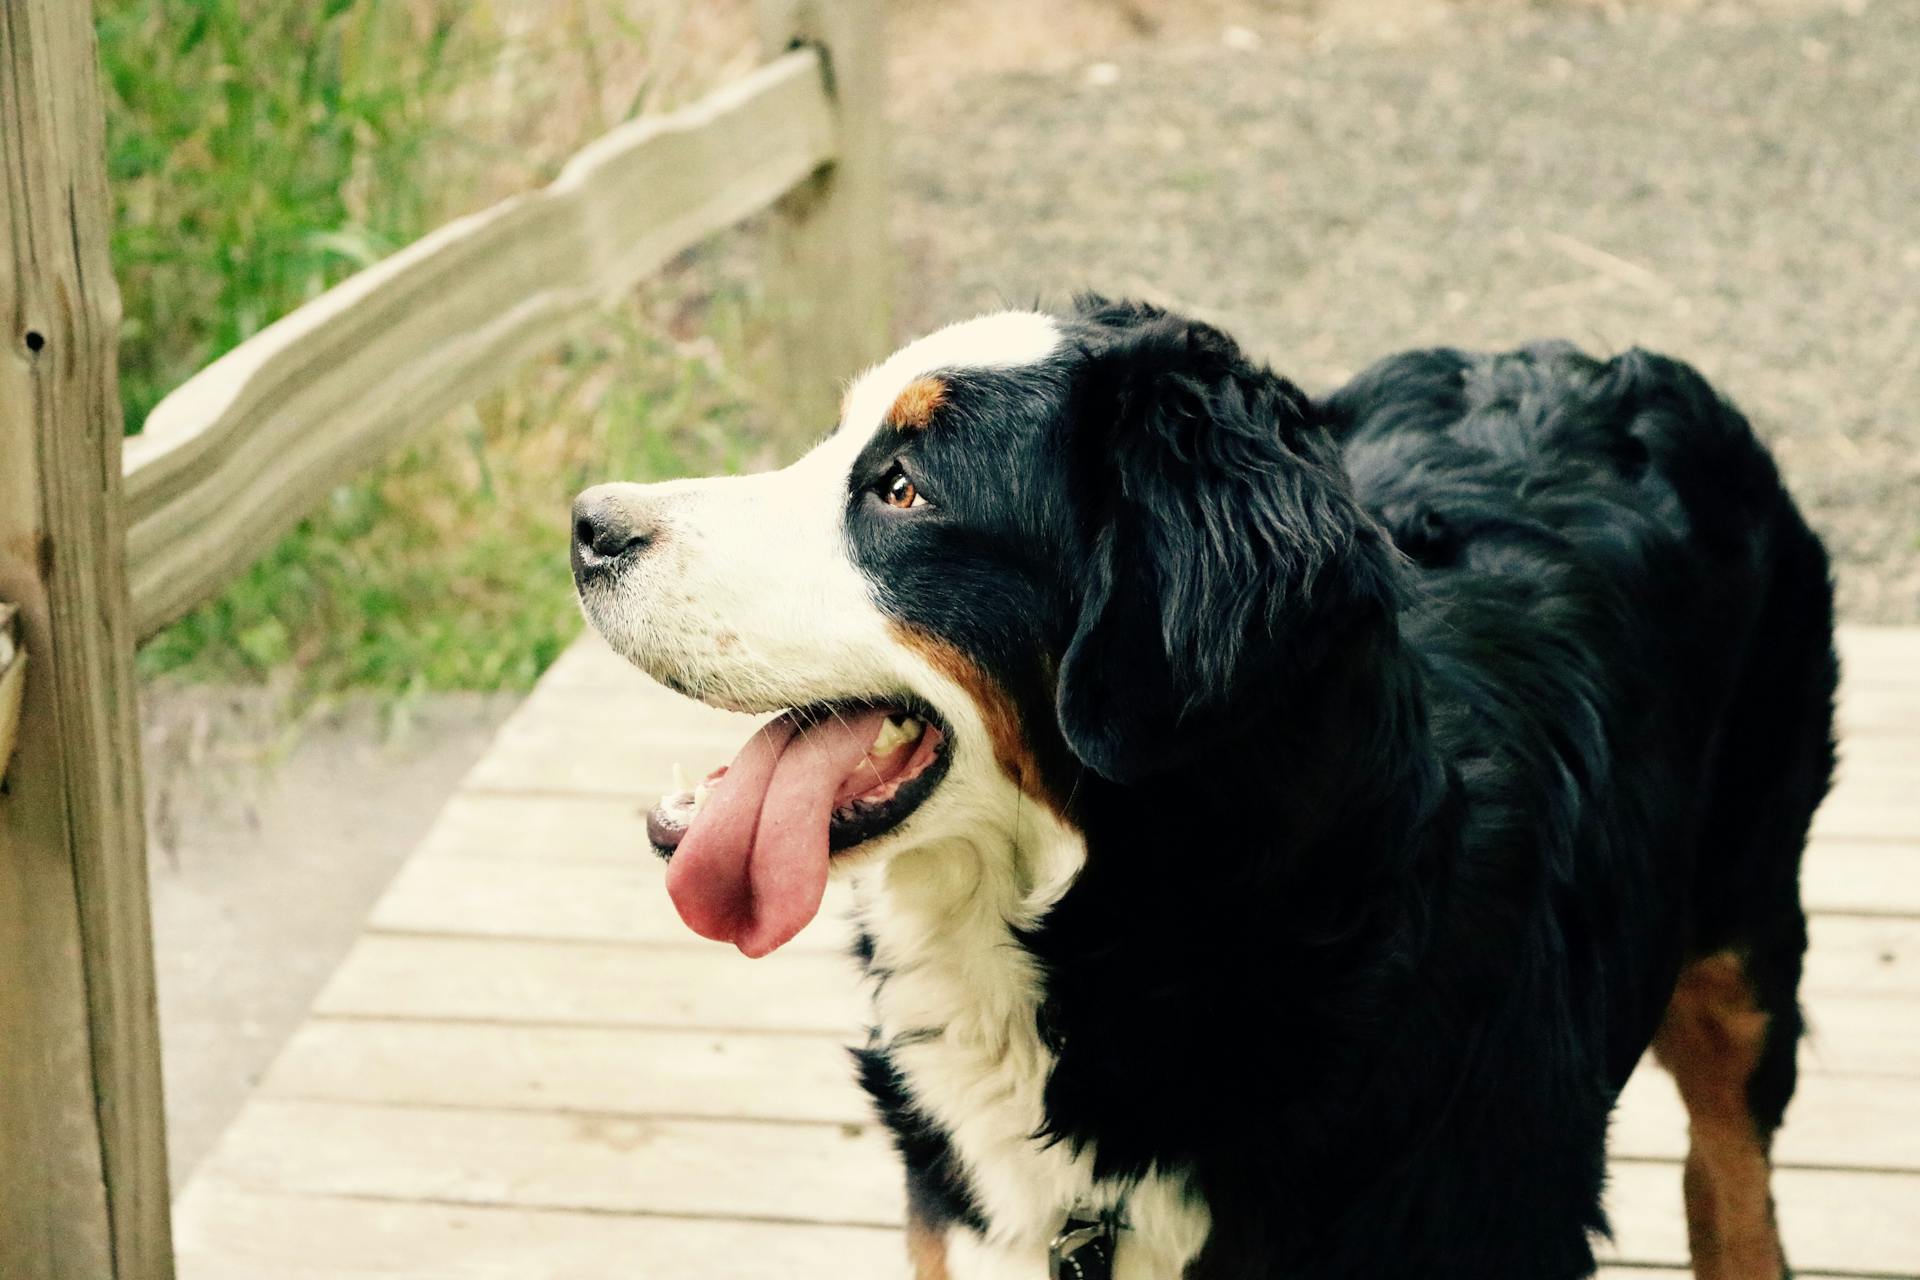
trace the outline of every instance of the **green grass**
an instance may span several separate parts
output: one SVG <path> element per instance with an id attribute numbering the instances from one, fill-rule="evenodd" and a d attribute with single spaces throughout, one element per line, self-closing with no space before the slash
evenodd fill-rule
<path id="1" fill-rule="evenodd" d="M 121 383 L 129 432 L 182 379 L 325 288 L 419 235 L 433 214 L 417 176 L 440 131 L 437 123 L 453 84 L 457 0 L 426 5 L 388 0 L 102 0 L 96 7 L 108 111 L 108 170 L 117 205 L 113 251 L 124 302 Z"/>
<path id="2" fill-rule="evenodd" d="M 644 0 L 571 0 L 564 23 L 513 24 L 507 0 L 100 0 L 97 13 L 108 98 L 109 167 L 117 202 L 114 253 L 126 311 L 121 378 L 130 432 L 171 387 L 283 314 L 454 213 L 539 179 L 629 107 L 697 92 L 698 58 L 656 67 Z M 579 630 L 566 559 L 568 498 L 587 482 L 739 469 L 763 450 L 731 354 L 751 347 L 745 286 L 709 284 L 718 271 L 698 265 L 634 303 L 360 480 L 329 493 L 317 511 L 221 595 L 149 641 L 138 660 L 147 678 L 275 683 L 303 704 L 355 689 L 399 699 L 428 690 L 525 688 Z M 500 103 L 501 67 L 532 68 Z M 507 28 L 520 32 L 510 60 L 500 58 Z"/>
<path id="3" fill-rule="evenodd" d="M 706 344 L 677 344 L 656 334 L 652 317 L 634 308 L 611 318 L 506 393 L 488 398 L 360 482 L 335 490 L 325 506 L 217 598 L 152 639 L 138 657 L 143 675 L 204 681 L 284 682 L 299 702 L 356 689 L 402 698 L 437 690 L 525 688 L 580 630 L 567 557 L 570 496 L 583 486 L 608 478 L 647 480 L 737 470 L 759 458 L 761 447 L 742 386 Z M 708 318 L 738 310 L 737 299 L 709 303 Z"/>

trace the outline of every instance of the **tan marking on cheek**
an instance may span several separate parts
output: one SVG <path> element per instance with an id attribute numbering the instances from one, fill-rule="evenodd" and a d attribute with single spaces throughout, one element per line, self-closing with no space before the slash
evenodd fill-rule
<path id="1" fill-rule="evenodd" d="M 904 625 L 894 624 L 893 629 L 901 642 L 924 658 L 930 665 L 961 688 L 972 699 L 986 729 L 996 763 L 1020 791 L 1046 804 L 1058 817 L 1070 822 L 1065 801 L 1049 782 L 1049 771 L 1042 768 L 1036 746 L 1025 729 L 1018 707 L 1008 692 L 968 657 L 937 638 Z M 1058 768 L 1050 775 L 1056 778 L 1063 776 Z"/>
<path id="2" fill-rule="evenodd" d="M 914 379 L 903 388 L 888 411 L 885 421 L 899 431 L 923 430 L 930 425 L 933 415 L 945 401 L 947 394 L 947 384 L 937 377 L 923 376 Z"/>
<path id="3" fill-rule="evenodd" d="M 907 1225 L 907 1242 L 909 1258 L 913 1268 L 914 1280 L 951 1280 L 947 1260 L 947 1244 L 945 1232 L 920 1218 L 918 1214 L 910 1213 Z"/>
<path id="4" fill-rule="evenodd" d="M 1771 1195 L 1768 1137 L 1759 1132 L 1747 1104 L 1747 1086 L 1765 1045 L 1770 1018 L 1756 1006 L 1742 956 L 1724 951 L 1696 961 L 1683 970 L 1653 1046 L 1656 1059 L 1673 1075 L 1689 1114 L 1690 1144 L 1683 1182 L 1690 1248 L 1696 1280 L 1774 1280 L 1784 1272 Z"/>

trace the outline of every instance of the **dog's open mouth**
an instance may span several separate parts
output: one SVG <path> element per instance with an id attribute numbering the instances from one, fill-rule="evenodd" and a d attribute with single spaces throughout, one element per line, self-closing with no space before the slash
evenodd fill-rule
<path id="1" fill-rule="evenodd" d="M 670 861 L 666 886 L 682 919 L 701 936 L 732 943 L 748 956 L 765 956 L 797 934 L 819 912 L 832 856 L 879 837 L 903 823 L 936 788 L 947 767 L 947 734 L 923 711 L 888 703 L 818 705 L 789 711 L 760 728 L 732 762 L 689 791 L 665 797 L 648 815 L 648 837 Z"/>

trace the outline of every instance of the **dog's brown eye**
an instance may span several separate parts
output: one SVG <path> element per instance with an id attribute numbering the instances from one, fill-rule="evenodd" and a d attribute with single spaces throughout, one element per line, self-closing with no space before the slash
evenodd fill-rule
<path id="1" fill-rule="evenodd" d="M 925 505 L 925 501 L 919 494 L 916 487 L 899 465 L 895 464 L 882 480 L 879 490 L 884 501 L 889 505 L 903 509 Z"/>

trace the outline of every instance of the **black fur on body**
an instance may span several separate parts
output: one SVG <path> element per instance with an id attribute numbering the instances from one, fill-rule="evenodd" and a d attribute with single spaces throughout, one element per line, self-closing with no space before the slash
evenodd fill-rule
<path id="1" fill-rule="evenodd" d="M 1091 1149 L 1104 1177 L 1185 1169 L 1214 1226 L 1190 1277 L 1577 1277 L 1593 1269 L 1608 1115 L 1691 957 L 1738 949 L 1772 1028 L 1747 1096 L 1757 1127 L 1771 1134 L 1792 1092 L 1804 926 L 1797 890 L 1798 854 L 1831 772 L 1835 674 L 1828 565 L 1744 419 L 1688 366 L 1636 350 L 1604 363 L 1559 344 L 1490 357 L 1440 349 L 1389 358 L 1320 403 L 1243 356 L 1219 331 L 1147 307 L 1086 299 L 1066 319 L 1068 347 L 1040 365 L 953 373 L 937 419 L 909 444 L 878 438 L 852 477 L 848 537 L 890 614 L 967 655 L 1013 699 L 1049 795 L 1086 838 L 1085 870 L 1038 927 L 1019 937 L 1045 973 L 1040 1033 L 1054 1052 L 1043 1138 Z M 862 1053 L 862 1077 L 898 1138 L 918 1219 L 983 1227 L 963 1170 L 880 1045 Z M 922 520 L 860 509 L 862 490 L 898 458 L 936 511 Z"/>

